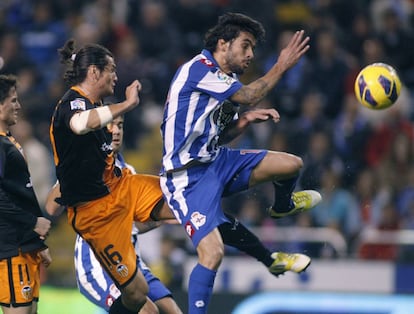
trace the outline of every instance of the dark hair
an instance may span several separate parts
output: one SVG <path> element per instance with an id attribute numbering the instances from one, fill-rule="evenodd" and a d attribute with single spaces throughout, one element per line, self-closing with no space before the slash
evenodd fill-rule
<path id="1" fill-rule="evenodd" d="M 10 91 L 13 87 L 17 88 L 17 77 L 14 75 L 8 74 L 10 75 L 6 75 L 2 74 L 4 75 L 0 75 L 0 103 L 4 103 L 2 102 L 10 95 Z"/>
<path id="2" fill-rule="evenodd" d="M 71 85 L 75 85 L 84 81 L 86 77 L 88 68 L 89 66 L 94 65 L 101 71 L 108 65 L 108 61 L 107 57 L 113 57 L 113 54 L 106 48 L 98 44 L 87 44 L 82 47 L 75 53 L 75 43 L 74 39 L 69 39 L 62 48 L 58 49 L 60 55 L 61 63 L 66 65 L 67 68 L 64 74 L 64 80 Z"/>
<path id="3" fill-rule="evenodd" d="M 261 23 L 243 14 L 237 13 L 225 13 L 219 17 L 218 22 L 215 26 L 209 29 L 206 34 L 204 40 L 205 48 L 213 53 L 216 49 L 216 46 L 219 39 L 223 39 L 227 42 L 238 37 L 241 32 L 247 32 L 253 35 L 258 42 L 263 42 L 265 35 L 265 31 Z"/>

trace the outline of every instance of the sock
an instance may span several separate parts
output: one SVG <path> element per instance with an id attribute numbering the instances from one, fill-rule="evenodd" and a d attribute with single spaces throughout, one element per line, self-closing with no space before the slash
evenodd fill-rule
<path id="1" fill-rule="evenodd" d="M 139 310 L 137 309 L 136 311 L 132 311 L 126 308 L 122 302 L 121 297 L 118 297 L 114 302 L 110 308 L 109 310 L 109 314 L 136 314 Z"/>
<path id="2" fill-rule="evenodd" d="M 294 208 L 294 204 L 291 198 L 293 192 L 295 188 L 298 177 L 296 177 L 284 180 L 273 182 L 275 199 L 272 208 L 277 212 L 288 212 Z"/>
<path id="3" fill-rule="evenodd" d="M 189 279 L 188 294 L 189 310 L 188 314 L 203 314 L 207 313 L 207 308 L 212 294 L 216 271 L 211 270 L 205 267 L 198 263 L 193 269 Z"/>
<path id="4" fill-rule="evenodd" d="M 258 238 L 239 221 L 235 218 L 225 213 L 226 217 L 231 221 L 228 223 L 224 223 L 218 226 L 219 231 L 225 244 L 236 248 L 241 251 L 246 253 L 261 262 L 267 267 L 268 267 L 272 264 L 274 260 L 271 256 L 272 253 L 266 248 Z"/>

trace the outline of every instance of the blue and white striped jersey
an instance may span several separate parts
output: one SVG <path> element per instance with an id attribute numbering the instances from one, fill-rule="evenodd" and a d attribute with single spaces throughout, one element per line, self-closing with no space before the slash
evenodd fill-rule
<path id="1" fill-rule="evenodd" d="M 214 160 L 218 151 L 217 143 L 220 133 L 233 118 L 236 111 L 228 112 L 222 108 L 224 102 L 242 87 L 236 76 L 227 74 L 222 71 L 208 50 L 203 50 L 200 54 L 180 67 L 176 73 L 171 84 L 166 103 L 161 130 L 163 141 L 163 168 L 160 173 L 180 168 L 192 161 L 209 162 Z"/>

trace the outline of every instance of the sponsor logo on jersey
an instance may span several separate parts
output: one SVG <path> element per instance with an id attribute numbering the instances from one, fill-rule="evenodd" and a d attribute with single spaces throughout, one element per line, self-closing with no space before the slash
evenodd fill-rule
<path id="1" fill-rule="evenodd" d="M 185 230 L 190 237 L 191 239 L 193 235 L 194 235 L 195 231 L 193 227 L 189 221 L 185 224 Z"/>
<path id="2" fill-rule="evenodd" d="M 197 230 L 206 223 L 206 216 L 201 214 L 200 212 L 193 212 L 190 219 L 191 222 Z"/>
<path id="3" fill-rule="evenodd" d="M 205 59 L 200 59 L 201 62 L 206 65 L 210 67 L 213 67 L 214 65 L 214 64 L 211 60 Z"/>
<path id="4" fill-rule="evenodd" d="M 32 288 L 29 286 L 23 286 L 23 288 L 21 290 L 22 295 L 25 300 L 32 300 L 33 297 L 32 292 Z"/>
<path id="5" fill-rule="evenodd" d="M 70 106 L 71 110 L 86 110 L 86 104 L 84 100 L 85 99 L 77 98 L 76 99 L 70 102 Z"/>
<path id="6" fill-rule="evenodd" d="M 114 302 L 116 300 L 110 295 L 109 294 L 106 298 L 105 304 L 106 304 L 108 308 L 110 308 Z"/>
<path id="7" fill-rule="evenodd" d="M 107 144 L 106 142 L 102 144 L 100 149 L 104 152 L 112 151 L 112 147 L 111 144 Z"/>
<path id="8" fill-rule="evenodd" d="M 124 278 L 128 276 L 129 271 L 126 265 L 122 264 L 118 264 L 116 268 L 116 270 L 119 275 Z"/>
<path id="9" fill-rule="evenodd" d="M 198 300 L 195 302 L 195 306 L 198 308 L 201 308 L 205 306 L 205 302 L 202 300 Z"/>

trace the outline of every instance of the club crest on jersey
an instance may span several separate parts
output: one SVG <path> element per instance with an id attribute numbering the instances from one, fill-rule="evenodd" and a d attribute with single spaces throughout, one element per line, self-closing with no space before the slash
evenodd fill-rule
<path id="1" fill-rule="evenodd" d="M 70 106 L 71 110 L 82 110 L 82 111 L 86 110 L 86 104 L 84 100 L 85 99 L 77 98 L 76 99 L 70 102 Z"/>
<path id="2" fill-rule="evenodd" d="M 123 264 L 118 264 L 116 268 L 116 270 L 120 276 L 124 278 L 128 276 L 129 271 L 127 267 Z"/>
<path id="3" fill-rule="evenodd" d="M 32 289 L 31 287 L 26 285 L 27 286 L 22 287 L 21 292 L 24 299 L 29 301 L 32 300 L 33 297 L 32 293 Z"/>
<path id="4" fill-rule="evenodd" d="M 217 69 L 216 74 L 219 80 L 223 81 L 224 82 L 228 85 L 232 85 L 231 84 L 234 79 L 222 71 Z"/>
<path id="5" fill-rule="evenodd" d="M 201 214 L 200 212 L 193 212 L 190 219 L 191 222 L 197 230 L 206 223 L 206 216 Z"/>

